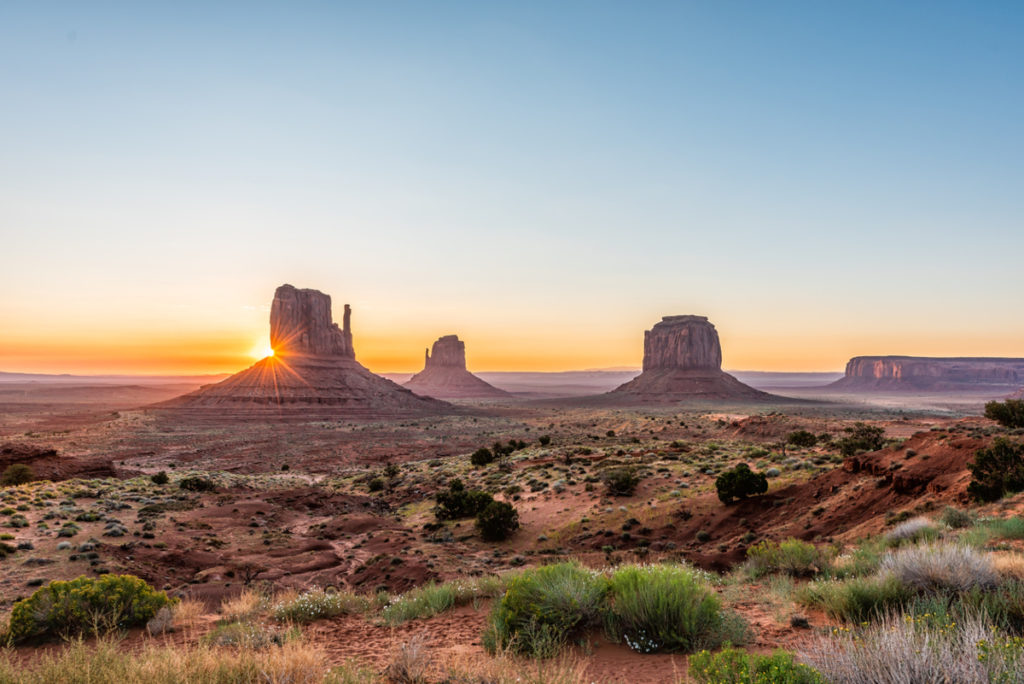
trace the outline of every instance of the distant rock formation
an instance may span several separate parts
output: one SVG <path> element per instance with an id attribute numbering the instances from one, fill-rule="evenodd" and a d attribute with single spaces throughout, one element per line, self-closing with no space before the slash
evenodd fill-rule
<path id="1" fill-rule="evenodd" d="M 196 391 L 157 405 L 157 409 L 285 409 L 321 410 L 334 414 L 375 416 L 379 415 L 443 413 L 454 408 L 445 402 L 419 396 L 391 381 L 374 374 L 356 361 L 352 339 L 350 306 L 345 305 L 342 328 L 333 322 L 330 296 L 316 290 L 296 288 L 286 284 L 276 290 L 270 313 L 271 344 L 275 354 L 216 384 L 205 386 Z"/>
<path id="2" fill-rule="evenodd" d="M 747 386 L 721 370 L 721 347 L 716 329 L 706 317 L 693 315 L 665 316 L 651 330 L 645 331 L 643 373 L 609 393 L 622 399 L 643 403 L 671 403 L 690 400 L 719 400 L 764 401 L 776 398 L 771 395 Z"/>
<path id="3" fill-rule="evenodd" d="M 417 394 L 443 399 L 456 398 L 481 398 L 509 396 L 508 393 L 493 386 L 469 372 L 466 367 L 465 352 L 465 343 L 458 339 L 457 335 L 446 335 L 434 342 L 432 349 L 425 352 L 425 368 L 403 385 Z"/>
<path id="4" fill-rule="evenodd" d="M 900 356 L 864 356 L 852 358 L 847 364 L 845 376 L 831 385 L 830 388 L 857 391 L 999 391 L 1004 389 L 1008 392 L 1024 386 L 1024 358 L 939 358 Z"/>

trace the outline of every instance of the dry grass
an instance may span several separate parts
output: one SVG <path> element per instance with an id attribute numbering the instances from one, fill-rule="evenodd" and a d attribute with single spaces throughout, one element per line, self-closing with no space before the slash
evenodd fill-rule
<path id="1" fill-rule="evenodd" d="M 423 634 L 416 634 L 397 648 L 392 660 L 385 672 L 387 678 L 398 684 L 423 684 L 427 683 L 432 660 L 428 650 L 426 638 Z"/>
<path id="2" fill-rule="evenodd" d="M 991 682 L 1018 682 L 1022 662 L 1020 646 L 993 631 L 983 616 L 968 616 L 959 623 L 935 624 L 907 615 L 890 614 L 877 624 L 865 629 L 852 632 L 838 630 L 803 653 L 803 660 L 817 669 L 833 684 L 910 684 L 916 682 L 955 682 L 959 684 L 987 684 Z"/>
<path id="3" fill-rule="evenodd" d="M 998 552 L 990 555 L 993 567 L 1000 576 L 1005 580 L 1015 580 L 1024 581 L 1024 555 L 1017 553 L 1004 553 Z"/>
<path id="4" fill-rule="evenodd" d="M 193 599 L 183 599 L 172 607 L 172 623 L 174 628 L 180 630 L 190 633 L 196 628 L 207 611 L 204 603 Z"/>
<path id="5" fill-rule="evenodd" d="M 254 590 L 248 589 L 237 596 L 223 601 L 221 605 L 221 613 L 225 621 L 232 622 L 249 620 L 261 612 L 265 605 L 264 597 Z"/>
<path id="6" fill-rule="evenodd" d="M 486 682 L 490 684 L 591 684 L 594 680 L 592 676 L 588 676 L 585 661 L 572 657 L 560 657 L 552 659 L 534 659 L 517 657 L 510 653 L 499 653 L 494 657 L 472 654 L 458 654 L 453 657 L 448 667 L 448 680 L 454 684 Z"/>
<path id="7" fill-rule="evenodd" d="M 197 645 L 172 647 L 149 642 L 138 649 L 128 650 L 117 640 L 103 639 L 91 644 L 76 640 L 59 650 L 44 653 L 29 662 L 20 661 L 13 652 L 0 652 L 0 684 L 41 684 L 55 682 L 66 684 L 224 684 L 231 682 L 263 682 L 267 684 L 310 684 L 324 681 L 329 669 L 324 654 L 317 648 L 297 642 L 290 642 L 276 648 L 254 650 Z"/>

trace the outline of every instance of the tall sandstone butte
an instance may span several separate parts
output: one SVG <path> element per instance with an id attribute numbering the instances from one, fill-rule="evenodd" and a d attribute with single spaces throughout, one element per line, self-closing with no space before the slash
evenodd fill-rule
<path id="1" fill-rule="evenodd" d="M 466 367 L 465 350 L 465 343 L 455 335 L 446 335 L 435 341 L 431 350 L 426 350 L 424 368 L 403 385 L 417 394 L 443 399 L 456 398 L 480 398 L 508 396 L 508 393 L 493 386 L 469 372 Z"/>
<path id="2" fill-rule="evenodd" d="M 201 409 L 277 410 L 300 409 L 304 411 L 319 410 L 333 414 L 377 416 L 381 415 L 443 413 L 453 409 L 450 405 L 438 400 L 419 396 L 391 381 L 374 374 L 356 361 L 351 328 L 351 308 L 345 304 L 342 328 L 333 322 L 330 296 L 313 289 L 299 289 L 287 284 L 277 288 L 271 307 L 270 322 L 273 355 L 222 381 L 158 405 L 162 408 Z"/>
<path id="3" fill-rule="evenodd" d="M 643 371 L 639 376 L 615 389 L 610 394 L 623 400 L 644 403 L 671 403 L 690 400 L 726 400 L 763 401 L 776 399 L 771 395 L 747 386 L 721 370 L 722 354 L 718 333 L 707 317 L 694 315 L 666 316 L 650 330 L 645 331 L 644 346 Z"/>

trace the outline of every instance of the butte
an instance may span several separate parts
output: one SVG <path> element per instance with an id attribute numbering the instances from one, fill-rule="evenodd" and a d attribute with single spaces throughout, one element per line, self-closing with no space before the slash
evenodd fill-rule
<path id="1" fill-rule="evenodd" d="M 333 322 L 330 296 L 314 289 L 299 289 L 287 284 L 276 289 L 270 312 L 270 340 L 274 354 L 216 384 L 205 386 L 196 391 L 157 405 L 160 408 L 288 411 L 302 416 L 311 412 L 351 416 L 383 416 L 399 414 L 433 414 L 450 412 L 454 407 L 444 402 L 419 396 L 391 381 L 374 374 L 356 361 L 353 344 L 350 306 L 345 304 L 342 327 Z"/>
<path id="2" fill-rule="evenodd" d="M 432 350 L 425 351 L 425 367 L 403 385 L 417 394 L 443 399 L 470 398 L 486 398 L 509 397 L 508 393 L 493 386 L 469 372 L 466 367 L 465 350 L 465 343 L 458 339 L 457 335 L 445 335 L 433 343 Z"/>
<path id="3" fill-rule="evenodd" d="M 718 333 L 707 317 L 692 315 L 665 316 L 651 330 L 645 331 L 643 369 L 640 375 L 610 392 L 607 396 L 626 402 L 648 404 L 664 404 L 700 400 L 770 401 L 778 398 L 744 384 L 721 369 L 722 354 Z"/>

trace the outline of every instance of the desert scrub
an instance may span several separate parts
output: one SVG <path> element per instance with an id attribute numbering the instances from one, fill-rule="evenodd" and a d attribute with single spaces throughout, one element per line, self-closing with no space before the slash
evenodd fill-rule
<path id="1" fill-rule="evenodd" d="M 272 607 L 272 614 L 275 620 L 282 622 L 306 623 L 345 614 L 362 613 L 369 609 L 368 599 L 349 592 L 328 591 L 314 587 L 294 597 L 281 600 Z"/>
<path id="2" fill-rule="evenodd" d="M 796 662 L 793 654 L 779 649 L 769 656 L 749 653 L 742 650 L 727 648 L 718 653 L 713 654 L 705 650 L 689 657 L 689 673 L 698 683 L 705 684 L 826 684 L 825 678 L 816 670 L 806 665 Z"/>
<path id="3" fill-rule="evenodd" d="M 158 592 L 140 578 L 130 575 L 105 575 L 97 579 L 82 577 L 69 581 L 55 581 L 36 591 L 29 598 L 16 602 L 12 609 L 8 632 L 9 637 L 14 643 L 37 637 L 70 636 L 84 634 L 99 634 L 117 629 L 144 625 L 163 607 L 172 603 L 164 592 Z"/>
<path id="4" fill-rule="evenodd" d="M 998 582 L 998 576 L 989 558 L 966 546 L 946 545 L 908 547 L 883 556 L 878 573 L 893 577 L 903 585 L 919 593 L 936 593 L 947 594 L 967 591 L 974 588 L 987 589 L 994 588 Z"/>
<path id="5" fill-rule="evenodd" d="M 905 521 L 898 524 L 885 534 L 885 540 L 889 546 L 899 546 L 905 543 L 917 543 L 923 541 L 933 541 L 938 538 L 940 534 L 938 529 L 930 519 L 923 517 L 917 517 Z"/>
<path id="6" fill-rule="evenodd" d="M 454 607 L 467 604 L 482 598 L 492 598 L 504 594 L 509 578 L 492 576 L 471 580 L 457 580 L 441 584 L 429 583 L 395 598 L 381 610 L 381 618 L 385 623 L 393 626 L 398 625 L 413 619 L 430 617 L 448 610 Z"/>
<path id="7" fill-rule="evenodd" d="M 895 577 L 879 577 L 855 578 L 842 581 L 832 580 L 812 582 L 796 590 L 797 601 L 807 606 L 822 609 L 831 617 L 854 623 L 860 623 L 874 620 L 890 611 L 897 609 L 912 599 L 913 593 Z"/>
<path id="8" fill-rule="evenodd" d="M 961 529 L 969 527 L 974 524 L 974 519 L 970 512 L 966 511 L 950 506 L 946 506 L 940 515 L 939 519 L 941 523 L 952 529 Z"/>
<path id="9" fill-rule="evenodd" d="M 600 575 L 572 562 L 546 566 L 526 571 L 511 580 L 505 593 L 492 610 L 482 639 L 485 649 L 491 653 L 504 650 L 540 657 L 552 657 L 570 640 L 598 624 L 604 609 L 604 599 L 608 589 L 608 580 Z"/>
<path id="10" fill-rule="evenodd" d="M 299 639 L 302 634 L 297 627 L 282 629 L 254 622 L 240 621 L 239 622 L 221 623 L 217 625 L 207 634 L 203 638 L 204 643 L 215 646 L 227 646 L 245 649 L 263 649 L 272 646 L 280 646 Z"/>
<path id="11" fill-rule="evenodd" d="M 689 652 L 702 648 L 715 648 L 727 642 L 742 643 L 745 637 L 745 625 L 737 617 L 723 612 L 718 598 L 701 573 L 683 566 L 673 565 L 648 565 L 620 567 L 610 576 L 605 628 L 612 639 L 625 641 L 633 650 L 644 653 L 663 651 Z"/>
<path id="12" fill-rule="evenodd" d="M 474 517 L 486 508 L 493 501 L 493 497 L 487 492 L 475 490 L 467 490 L 463 482 L 458 478 L 451 480 L 447 490 L 440 491 L 435 497 L 436 501 L 435 514 L 438 520 L 451 520 L 463 518 Z"/>
<path id="13" fill-rule="evenodd" d="M 836 684 L 875 684 L 881 682 L 954 682 L 967 684 L 997 682 L 1009 684 L 1020 682 L 1024 664 L 1024 641 L 998 633 L 986 620 L 984 615 L 967 615 L 955 622 L 943 622 L 921 616 L 889 614 L 876 624 L 862 629 L 836 629 L 831 636 L 816 643 L 803 656 L 806 661 L 821 671 L 827 680 Z"/>
<path id="14" fill-rule="evenodd" d="M 829 556 L 810 543 L 791 538 L 780 542 L 766 540 L 747 549 L 748 560 L 746 566 L 748 573 L 755 578 L 777 573 L 798 577 L 809 577 L 817 574 L 828 567 Z"/>

